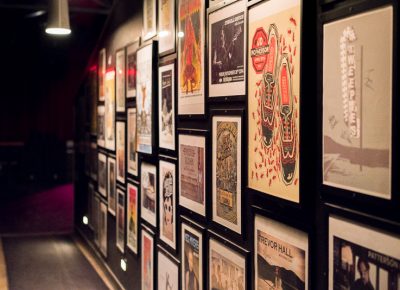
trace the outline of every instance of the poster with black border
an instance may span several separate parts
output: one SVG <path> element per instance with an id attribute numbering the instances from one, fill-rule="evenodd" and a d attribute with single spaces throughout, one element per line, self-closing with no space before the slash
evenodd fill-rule
<path id="1" fill-rule="evenodd" d="M 100 205 L 99 225 L 99 247 L 102 254 L 106 257 L 107 257 L 107 216 L 108 211 L 106 203 L 101 202 Z"/>
<path id="2" fill-rule="evenodd" d="M 115 216 L 116 204 L 116 162 L 114 158 L 108 157 L 108 168 L 107 172 L 108 178 L 107 177 L 108 183 L 108 211 L 114 216 Z"/>
<path id="3" fill-rule="evenodd" d="M 157 212 L 157 193 L 158 195 L 157 186 L 157 167 L 151 163 L 141 162 L 141 218 L 145 220 L 153 226 L 156 227 L 157 223 L 157 218 L 156 220 Z"/>
<path id="4" fill-rule="evenodd" d="M 98 90 L 99 98 L 98 96 L 99 101 L 104 101 L 105 97 L 104 83 L 104 79 L 106 71 L 106 49 L 104 48 L 99 51 L 98 64 L 98 86 L 99 86 Z"/>
<path id="5" fill-rule="evenodd" d="M 125 192 L 117 188 L 117 197 L 116 228 L 116 245 L 119 250 L 123 253 L 125 252 L 124 246 L 125 244 Z"/>
<path id="6" fill-rule="evenodd" d="M 125 79 L 126 75 L 125 68 L 125 60 L 126 56 L 125 53 L 125 49 L 124 48 L 119 50 L 116 53 L 116 85 L 116 112 L 124 112 L 125 110 L 125 102 L 126 98 L 125 93 L 125 85 L 126 81 Z"/>
<path id="7" fill-rule="evenodd" d="M 114 151 L 115 149 L 115 90 L 115 70 L 111 70 L 106 72 L 105 77 L 105 101 L 104 105 L 105 111 L 104 116 L 105 148 Z"/>
<path id="8" fill-rule="evenodd" d="M 116 123 L 117 147 L 116 154 L 117 176 L 117 180 L 123 183 L 125 182 L 125 129 L 125 122 L 117 121 Z"/>
<path id="9" fill-rule="evenodd" d="M 138 222 L 139 224 L 138 217 L 138 203 L 139 199 L 138 188 L 135 184 L 128 183 L 127 188 L 127 222 L 126 220 L 127 228 L 127 247 L 131 250 L 136 254 L 138 253 Z"/>
<path id="10" fill-rule="evenodd" d="M 175 5 L 176 0 L 158 0 L 158 16 L 159 30 L 158 34 L 159 46 L 159 54 L 164 55 L 168 53 L 172 53 L 175 51 L 176 37 L 176 28 Z"/>
<path id="11" fill-rule="evenodd" d="M 138 40 L 126 46 L 126 98 L 132 98 L 136 97 L 137 91 L 136 93 L 137 63 L 137 57 L 136 53 L 139 46 L 140 40 L 139 38 Z"/>
<path id="12" fill-rule="evenodd" d="M 136 112 L 136 108 L 128 108 L 127 111 L 127 165 L 127 169 L 128 173 L 134 175 L 134 176 L 138 176 L 138 155 L 136 145 L 137 147 L 137 128 L 136 123 L 137 119 Z"/>
<path id="13" fill-rule="evenodd" d="M 171 259 L 171 257 L 163 250 L 158 249 L 158 277 L 157 282 L 158 286 L 158 290 L 179 290 L 179 269 L 178 265 L 176 261 Z"/>
<path id="14" fill-rule="evenodd" d="M 99 153 L 98 156 L 98 191 L 103 197 L 107 197 L 107 157 L 105 154 Z"/>
<path id="15" fill-rule="evenodd" d="M 141 243 L 141 272 L 142 276 L 141 283 L 141 290 L 154 290 L 154 239 L 152 235 L 142 228 Z"/>

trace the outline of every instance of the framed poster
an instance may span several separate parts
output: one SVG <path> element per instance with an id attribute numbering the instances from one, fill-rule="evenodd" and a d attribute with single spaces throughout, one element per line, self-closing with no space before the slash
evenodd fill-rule
<path id="1" fill-rule="evenodd" d="M 98 90 L 98 81 L 97 83 L 98 77 L 98 71 L 96 66 L 94 66 L 90 68 L 88 79 L 89 77 L 89 100 L 90 118 L 89 116 L 90 122 L 90 134 L 92 135 L 96 135 L 97 131 L 97 112 Z"/>
<path id="2" fill-rule="evenodd" d="M 127 247 L 131 250 L 136 254 L 138 253 L 138 195 L 138 187 L 128 182 L 127 189 L 128 194 L 127 201 L 127 218 L 126 222 L 127 226 Z"/>
<path id="3" fill-rule="evenodd" d="M 156 218 L 157 202 L 157 170 L 156 166 L 145 162 L 141 162 L 141 217 L 153 226 L 156 227 L 156 222 L 157 222 Z"/>
<path id="4" fill-rule="evenodd" d="M 179 204 L 205 217 L 206 205 L 205 190 L 206 186 L 205 182 L 206 168 L 206 136 L 200 136 L 181 134 L 179 136 Z"/>
<path id="5" fill-rule="evenodd" d="M 174 163 L 168 162 L 164 160 L 159 160 L 159 185 L 160 189 L 159 200 L 159 217 L 160 239 L 173 249 L 176 249 L 176 166 Z"/>
<path id="6" fill-rule="evenodd" d="M 105 197 L 107 197 L 107 188 L 106 190 L 107 182 L 107 158 L 105 154 L 99 153 L 98 156 L 98 190 L 101 195 Z"/>
<path id="7" fill-rule="evenodd" d="M 140 41 L 140 39 L 130 44 L 126 47 L 126 98 L 132 98 L 136 97 L 137 92 L 136 91 L 136 85 L 137 63 L 136 52 L 139 47 Z"/>
<path id="8" fill-rule="evenodd" d="M 97 180 L 98 168 L 98 160 L 97 145 L 95 142 L 91 142 L 90 147 L 90 152 L 89 150 L 90 158 L 90 173 L 91 177 L 93 180 Z"/>
<path id="9" fill-rule="evenodd" d="M 98 106 L 97 109 L 97 142 L 98 146 L 103 147 L 105 147 L 105 107 L 103 106 Z"/>
<path id="10" fill-rule="evenodd" d="M 99 222 L 100 210 L 100 205 L 101 201 L 100 197 L 96 194 L 95 193 L 94 200 L 93 215 L 94 221 L 93 219 L 94 237 L 94 242 L 97 247 L 100 247 L 99 228 L 100 220 Z"/>
<path id="11" fill-rule="evenodd" d="M 119 112 L 125 112 L 125 82 L 126 82 L 125 78 L 126 74 L 125 69 L 125 50 L 124 48 L 119 50 L 116 53 L 116 105 L 116 111 Z"/>
<path id="12" fill-rule="evenodd" d="M 100 202 L 100 206 L 99 225 L 99 247 L 102 254 L 106 257 L 107 257 L 107 212 L 108 212 L 106 203 Z"/>
<path id="13" fill-rule="evenodd" d="M 147 231 L 142 228 L 141 243 L 141 279 L 141 290 L 154 290 L 154 240 L 152 235 Z"/>
<path id="14" fill-rule="evenodd" d="M 245 82 L 246 70 L 245 60 L 246 48 L 245 41 L 247 37 L 246 33 L 247 29 L 246 25 L 247 21 L 246 17 L 247 1 L 241 0 L 210 13 L 208 20 L 208 34 L 209 42 L 208 60 L 209 76 L 208 80 L 209 90 L 209 97 L 220 97 L 246 95 L 246 86 Z"/>
<path id="15" fill-rule="evenodd" d="M 158 267 L 158 276 L 157 281 L 159 290 L 179 290 L 179 262 L 174 258 L 166 251 L 159 247 L 157 255 Z"/>
<path id="16" fill-rule="evenodd" d="M 224 2 L 224 0 L 209 0 L 208 3 L 209 1 L 209 6 L 210 8 L 216 6 L 216 5 Z"/>
<path id="17" fill-rule="evenodd" d="M 125 122 L 118 121 L 116 122 L 117 136 L 117 149 L 116 153 L 117 173 L 117 180 L 123 183 L 125 182 Z"/>
<path id="18" fill-rule="evenodd" d="M 188 290 L 194 289 L 203 290 L 203 248 L 202 233 L 196 230 L 187 224 L 182 222 L 181 231 L 181 236 L 182 240 L 181 242 L 182 248 L 181 259 L 182 263 L 181 272 L 181 289 Z"/>
<path id="19" fill-rule="evenodd" d="M 122 252 L 120 253 L 124 253 L 125 235 L 125 193 L 117 187 L 117 212 L 116 225 L 117 223 L 116 230 L 116 244 L 117 248 Z"/>
<path id="20" fill-rule="evenodd" d="M 175 150 L 175 83 L 175 63 L 170 63 L 172 64 L 164 65 L 159 67 L 159 84 L 158 88 L 159 120 L 159 147 L 171 150 Z"/>
<path id="21" fill-rule="evenodd" d="M 249 45 L 248 60 L 248 185 L 251 189 L 296 203 L 300 203 L 299 182 L 299 143 L 300 129 L 299 125 L 300 107 L 300 61 L 301 53 L 300 49 L 301 37 L 301 0 L 272 0 L 261 2 L 251 7 L 249 11 L 249 30 L 248 41 Z"/>
<path id="22" fill-rule="evenodd" d="M 107 177 L 108 183 L 108 210 L 111 214 L 115 216 L 116 204 L 116 164 L 115 159 L 108 157 L 108 179 Z"/>
<path id="23" fill-rule="evenodd" d="M 306 233 L 273 220 L 257 215 L 255 216 L 254 245 L 255 289 L 263 290 L 276 289 L 286 289 L 289 287 L 296 289 L 308 290 L 308 272 L 309 254 L 308 237 Z"/>
<path id="24" fill-rule="evenodd" d="M 197 1 L 187 0 L 178 0 L 178 22 L 179 20 L 178 30 L 178 115 L 203 115 L 205 111 L 204 75 L 204 64 L 205 30 L 205 26 L 204 22 L 205 16 L 205 1 L 195 0 Z"/>
<path id="25" fill-rule="evenodd" d="M 158 17 L 159 31 L 158 35 L 159 45 L 159 54 L 164 55 L 175 52 L 176 37 L 175 8 L 175 0 L 158 0 Z"/>
<path id="26" fill-rule="evenodd" d="M 127 164 L 128 170 L 127 168 L 128 173 L 134 175 L 134 176 L 138 176 L 138 154 L 136 150 L 137 138 L 137 129 L 136 122 L 137 118 L 136 113 L 136 108 L 128 108 L 127 111 L 127 140 L 128 144 L 127 149 Z"/>
<path id="27" fill-rule="evenodd" d="M 104 119 L 105 129 L 105 136 L 106 138 L 105 143 L 105 147 L 110 150 L 115 150 L 115 71 L 113 70 L 107 72 L 105 76 L 105 115 Z"/>
<path id="28" fill-rule="evenodd" d="M 213 220 L 229 229 L 241 234 L 242 231 L 241 206 L 242 197 L 241 192 L 242 186 L 241 182 L 242 176 L 242 168 L 241 164 L 242 156 L 242 116 L 222 116 L 214 115 L 212 119 L 212 174 L 213 178 L 212 183 L 212 194 Z"/>
<path id="29" fill-rule="evenodd" d="M 142 34 L 145 41 L 152 38 L 153 37 L 157 34 L 156 17 L 156 0 L 143 0 L 143 32 Z"/>
<path id="30" fill-rule="evenodd" d="M 152 154 L 153 136 L 153 61 L 152 63 L 153 55 L 153 44 L 151 44 L 140 48 L 137 52 L 137 124 L 138 128 L 137 133 L 137 151 L 143 153 Z"/>
<path id="31" fill-rule="evenodd" d="M 99 51 L 98 64 L 98 82 L 99 87 L 98 91 L 99 95 L 99 101 L 104 101 L 105 99 L 104 79 L 106 72 L 106 49 L 104 48 Z"/>
<path id="32" fill-rule="evenodd" d="M 323 184 L 334 187 L 385 199 L 391 199 L 392 119 L 392 78 L 393 56 L 393 6 L 388 6 L 324 24 L 323 66 Z"/>
<path id="33" fill-rule="evenodd" d="M 386 290 L 396 290 L 400 289 L 400 237 L 397 235 L 390 234 L 374 228 L 333 215 L 329 217 L 329 289 L 363 289 Z"/>

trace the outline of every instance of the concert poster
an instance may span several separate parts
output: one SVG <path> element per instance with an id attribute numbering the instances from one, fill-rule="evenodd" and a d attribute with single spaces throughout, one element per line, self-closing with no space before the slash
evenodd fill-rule
<path id="1" fill-rule="evenodd" d="M 388 6 L 328 23 L 324 25 L 323 96 L 323 183 L 327 185 L 385 199 L 391 199 L 392 117 L 393 15 L 393 6 Z"/>
<path id="2" fill-rule="evenodd" d="M 181 231 L 182 230 L 181 236 L 182 238 L 182 268 L 181 276 L 182 285 L 181 289 L 186 290 L 190 290 L 194 289 L 203 290 L 203 273 L 202 269 L 203 265 L 203 261 L 202 256 L 203 252 L 202 237 L 201 233 L 184 223 L 182 223 Z"/>
<path id="3" fill-rule="evenodd" d="M 141 283 L 141 290 L 154 290 L 154 254 L 153 237 L 146 231 L 142 229 L 141 244 L 142 251 L 141 254 L 141 272 L 142 276 Z"/>
<path id="4" fill-rule="evenodd" d="M 108 212 L 106 203 L 100 202 L 100 206 L 99 225 L 99 247 L 102 254 L 106 257 L 107 257 L 107 212 Z"/>
<path id="5" fill-rule="evenodd" d="M 157 34 L 156 15 L 156 0 L 143 0 L 143 40 L 145 41 L 152 38 L 153 37 Z"/>
<path id="6" fill-rule="evenodd" d="M 215 97 L 241 95 L 245 95 L 245 77 L 246 73 L 245 56 L 246 49 L 245 42 L 247 38 L 246 33 L 246 1 L 241 0 L 224 7 L 209 14 L 209 60 L 208 58 L 209 66 L 209 97 Z"/>
<path id="7" fill-rule="evenodd" d="M 108 183 L 108 210 L 111 214 L 115 216 L 116 204 L 116 164 L 115 159 L 108 157 L 108 179 L 107 177 Z"/>
<path id="8" fill-rule="evenodd" d="M 170 65 L 160 66 L 159 69 L 159 135 L 159 147 L 172 150 L 175 150 L 175 84 L 174 86 L 175 78 L 175 73 L 174 64 L 168 64 Z"/>
<path id="9" fill-rule="evenodd" d="M 105 137 L 105 147 L 110 150 L 115 150 L 115 71 L 111 70 L 106 73 L 105 78 L 105 111 L 104 115 Z"/>
<path id="10" fill-rule="evenodd" d="M 106 155 L 99 153 L 98 156 L 98 191 L 102 196 L 107 197 L 107 193 L 106 189 L 107 183 L 107 159 Z"/>
<path id="11" fill-rule="evenodd" d="M 126 98 L 132 98 L 136 97 L 136 89 L 137 59 L 136 52 L 139 46 L 139 40 L 127 46 L 126 51 Z"/>
<path id="12" fill-rule="evenodd" d="M 97 142 L 98 146 L 103 147 L 105 146 L 105 119 L 104 121 L 105 115 L 104 117 L 105 111 L 105 107 L 103 106 L 98 106 L 97 109 Z"/>
<path id="13" fill-rule="evenodd" d="M 175 51 L 175 41 L 176 37 L 175 26 L 176 26 L 175 21 L 176 17 L 175 16 L 175 0 L 158 0 L 158 15 L 159 31 L 158 35 L 159 43 L 159 54 Z"/>
<path id="14" fill-rule="evenodd" d="M 119 250 L 123 253 L 124 253 L 125 233 L 125 194 L 122 190 L 118 189 L 117 190 L 117 210 L 116 221 L 117 225 L 116 234 L 116 245 Z"/>
<path id="15" fill-rule="evenodd" d="M 125 122 L 116 121 L 117 137 L 117 146 L 116 155 L 117 175 L 117 180 L 123 183 L 125 182 Z"/>
<path id="16" fill-rule="evenodd" d="M 119 112 L 124 112 L 125 110 L 125 78 L 126 74 L 125 69 L 125 49 L 122 49 L 116 52 L 116 111 Z"/>
<path id="17" fill-rule="evenodd" d="M 155 227 L 157 222 L 156 218 L 157 200 L 157 170 L 156 166 L 142 161 L 141 166 L 141 217 Z"/>
<path id="18" fill-rule="evenodd" d="M 158 277 L 157 281 L 158 285 L 158 290 L 179 290 L 179 269 L 177 264 L 170 258 L 168 254 L 164 254 L 164 252 L 158 249 Z"/>
<path id="19" fill-rule="evenodd" d="M 273 0 L 260 2 L 249 9 L 248 62 L 248 185 L 251 189 L 296 203 L 300 202 L 299 184 L 300 156 L 299 138 L 300 134 L 300 87 L 301 29 L 302 25 L 301 16 L 301 0 Z"/>
<path id="20" fill-rule="evenodd" d="M 137 119 L 136 112 L 136 108 L 128 108 L 127 111 L 127 140 L 128 144 L 127 149 L 127 159 L 128 173 L 129 173 L 136 176 L 138 175 L 138 154 L 136 149 L 137 141 L 137 128 L 136 123 Z"/>
<path id="21" fill-rule="evenodd" d="M 99 101 L 104 101 L 105 99 L 104 79 L 106 71 L 106 49 L 104 48 L 99 51 L 98 66 L 98 84 L 99 88 L 98 89 L 99 97 Z"/>
<path id="22" fill-rule="evenodd" d="M 127 190 L 128 194 L 127 205 L 127 222 L 126 220 L 127 228 L 127 247 L 137 254 L 138 252 L 138 187 L 128 182 Z"/>

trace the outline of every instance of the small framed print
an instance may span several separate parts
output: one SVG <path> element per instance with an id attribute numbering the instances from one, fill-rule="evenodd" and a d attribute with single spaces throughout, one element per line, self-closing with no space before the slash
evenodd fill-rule
<path id="1" fill-rule="evenodd" d="M 159 160 L 159 185 L 160 189 L 159 200 L 159 217 L 160 239 L 173 249 L 176 250 L 176 215 L 176 167 L 175 163 L 172 163 L 165 160 Z"/>
<path id="2" fill-rule="evenodd" d="M 158 246 L 157 256 L 158 280 L 157 278 L 158 289 L 163 290 L 179 290 L 179 261 L 173 257 L 165 250 L 162 247 Z"/>
<path id="3" fill-rule="evenodd" d="M 91 142 L 90 147 L 90 152 L 89 150 L 90 158 L 90 173 L 91 177 L 93 180 L 97 180 L 98 170 L 98 160 L 97 145 L 95 142 Z"/>
<path id="4" fill-rule="evenodd" d="M 99 225 L 99 246 L 100 250 L 103 255 L 103 256 L 107 257 L 107 212 L 108 212 L 106 203 L 100 202 L 100 206 Z"/>
<path id="5" fill-rule="evenodd" d="M 125 68 L 125 48 L 121 49 L 116 52 L 116 111 L 119 112 L 125 112 L 125 98 L 126 100 L 125 91 L 125 84 L 126 80 L 125 79 L 126 75 Z"/>
<path id="6" fill-rule="evenodd" d="M 276 221 L 257 214 L 255 217 L 254 232 L 254 256 L 255 278 L 255 289 L 281 289 L 287 285 L 291 285 L 293 289 L 300 289 L 309 290 L 309 254 L 308 236 L 306 233 Z"/>
<path id="7" fill-rule="evenodd" d="M 105 154 L 99 153 L 98 156 L 98 191 L 103 197 L 107 197 L 107 158 Z"/>
<path id="8" fill-rule="evenodd" d="M 136 97 L 137 92 L 136 89 L 137 62 L 137 58 L 136 53 L 140 43 L 140 39 L 138 39 L 138 40 L 130 44 L 126 47 L 126 98 L 130 99 Z"/>
<path id="9" fill-rule="evenodd" d="M 170 64 L 159 66 L 159 82 L 158 91 L 159 101 L 158 99 L 159 107 L 159 147 L 161 148 L 168 149 L 174 151 L 175 149 L 175 63 L 170 63 Z"/>
<path id="10" fill-rule="evenodd" d="M 142 33 L 144 42 L 145 41 L 150 39 L 153 37 L 157 34 L 157 30 L 156 21 L 157 21 L 156 14 L 156 0 L 143 0 L 143 33 Z"/>
<path id="11" fill-rule="evenodd" d="M 209 45 L 208 57 L 209 76 L 208 80 L 209 90 L 209 98 L 219 97 L 240 96 L 244 96 L 246 93 L 245 75 L 246 77 L 246 48 L 245 41 L 247 37 L 246 33 L 247 29 L 246 25 L 247 21 L 246 17 L 247 1 L 241 0 L 233 3 L 220 9 L 211 12 L 208 16 L 208 29 Z"/>
<path id="12" fill-rule="evenodd" d="M 131 250 L 136 254 L 138 253 L 138 196 L 139 198 L 138 192 L 138 188 L 135 184 L 128 183 L 127 188 L 127 218 L 126 222 L 127 226 L 127 247 Z"/>
<path id="13" fill-rule="evenodd" d="M 205 196 L 206 188 L 205 178 L 206 172 L 206 136 L 183 134 L 179 134 L 179 204 L 196 213 L 202 216 L 205 216 L 206 210 L 206 200 Z"/>
<path id="14" fill-rule="evenodd" d="M 99 97 L 99 101 L 104 101 L 105 99 L 104 79 L 106 72 L 106 49 L 104 48 L 99 51 L 98 64 L 98 84 L 99 88 L 98 89 Z"/>
<path id="15" fill-rule="evenodd" d="M 124 184 L 125 180 L 125 122 L 118 121 L 116 122 L 117 136 L 117 149 L 116 153 L 117 173 L 117 180 Z"/>
<path id="16" fill-rule="evenodd" d="M 142 227 L 141 233 L 141 274 L 142 272 L 141 281 L 141 290 L 154 290 L 154 240 L 153 235 Z"/>
<path id="17" fill-rule="evenodd" d="M 241 210 L 242 206 L 242 186 L 241 182 L 242 178 L 242 167 L 241 163 L 242 157 L 242 119 L 241 115 L 231 115 L 226 111 L 225 115 L 218 115 L 218 110 L 215 110 L 212 119 L 212 194 L 213 220 L 229 229 L 241 234 L 242 230 L 242 215 Z"/>
<path id="18" fill-rule="evenodd" d="M 105 147 L 105 107 L 103 106 L 98 106 L 97 109 L 97 142 L 98 146 L 103 147 Z"/>
<path id="19" fill-rule="evenodd" d="M 145 162 L 141 162 L 141 217 L 151 225 L 155 227 L 157 222 L 156 216 L 157 204 L 157 170 L 156 166 Z"/>
<path id="20" fill-rule="evenodd" d="M 137 128 L 136 123 L 137 119 L 136 112 L 136 108 L 128 108 L 127 111 L 127 165 L 127 169 L 128 173 L 134 175 L 134 176 L 138 176 L 138 154 L 136 149 L 137 139 Z"/>
<path id="21" fill-rule="evenodd" d="M 175 52 L 176 40 L 176 25 L 175 20 L 176 22 L 175 13 L 176 8 L 175 5 L 175 0 L 158 0 L 158 18 L 159 30 L 158 34 L 159 44 L 159 55 L 164 55 Z"/>
<path id="22" fill-rule="evenodd" d="M 107 177 L 108 183 L 108 210 L 111 214 L 115 216 L 116 204 L 116 164 L 115 159 L 108 157 L 108 171 L 107 169 L 108 175 L 108 179 Z"/>
<path id="23" fill-rule="evenodd" d="M 111 70 L 106 73 L 105 78 L 105 115 L 104 119 L 105 133 L 105 147 L 110 150 L 115 151 L 115 71 Z"/>
<path id="24" fill-rule="evenodd" d="M 117 229 L 116 230 L 116 245 L 119 250 L 123 253 L 125 252 L 124 246 L 125 244 L 125 192 L 117 188 L 117 212 L 116 225 Z"/>

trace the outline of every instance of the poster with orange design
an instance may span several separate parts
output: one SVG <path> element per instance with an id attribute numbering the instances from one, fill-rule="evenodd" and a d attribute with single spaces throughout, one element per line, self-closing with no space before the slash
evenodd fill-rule
<path id="1" fill-rule="evenodd" d="M 126 220 L 127 228 L 127 247 L 137 254 L 138 248 L 138 187 L 132 184 L 128 183 L 127 189 L 128 193 L 127 210 L 127 222 Z"/>
<path id="2" fill-rule="evenodd" d="M 204 62 L 205 30 L 204 24 L 205 12 L 205 5 L 204 1 L 198 0 L 179 0 L 179 10 L 178 15 L 179 19 L 178 36 L 178 114 L 181 115 L 195 114 L 199 115 L 204 114 Z"/>
<path id="3" fill-rule="evenodd" d="M 154 267 L 153 260 L 153 238 L 147 231 L 143 230 L 142 230 L 142 236 L 141 243 L 142 247 L 141 260 L 141 271 L 142 275 L 141 286 L 141 290 L 152 290 L 154 289 L 153 276 L 153 271 Z"/>
<path id="4" fill-rule="evenodd" d="M 248 135 L 249 140 L 248 153 L 248 184 L 249 188 L 287 200 L 299 203 L 299 141 L 300 129 L 299 125 L 300 107 L 300 68 L 301 0 L 272 0 L 252 6 L 249 11 L 248 92 L 248 124 L 249 128 Z"/>

